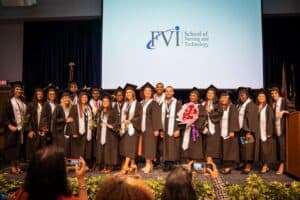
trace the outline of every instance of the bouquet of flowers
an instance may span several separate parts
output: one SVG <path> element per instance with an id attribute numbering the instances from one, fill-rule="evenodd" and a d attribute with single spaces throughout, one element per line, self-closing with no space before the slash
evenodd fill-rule
<path id="1" fill-rule="evenodd" d="M 178 116 L 177 121 L 178 121 L 183 124 L 190 125 L 192 125 L 198 118 L 199 113 L 198 104 L 195 104 L 191 102 L 190 103 L 184 104 L 181 109 L 178 113 L 177 116 Z"/>

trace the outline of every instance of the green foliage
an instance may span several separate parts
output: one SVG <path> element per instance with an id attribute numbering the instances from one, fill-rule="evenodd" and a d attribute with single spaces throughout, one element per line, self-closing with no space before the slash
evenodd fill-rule
<path id="1" fill-rule="evenodd" d="M 229 197 L 233 200 L 268 199 L 275 200 L 277 199 L 294 200 L 300 199 L 300 182 L 294 181 L 290 183 L 280 183 L 275 181 L 269 182 L 264 182 L 261 177 L 254 174 L 250 174 L 243 183 L 239 184 L 234 184 L 224 183 L 227 192 Z M 193 183 L 196 191 L 198 195 L 199 199 L 215 199 L 215 194 L 214 189 L 211 183 L 203 183 L 200 179 L 196 177 Z M 10 179 L 6 177 L 6 174 L 0 174 L 0 194 L 10 194 L 14 192 L 22 186 L 22 182 L 17 180 Z M 98 189 L 103 183 L 106 178 L 110 176 L 107 175 L 105 176 L 98 176 L 90 177 L 86 178 L 86 182 L 88 189 L 89 200 L 94 200 Z M 164 179 L 160 177 L 155 179 L 149 179 L 145 181 L 148 186 L 152 189 L 155 195 L 155 199 L 160 199 L 164 185 Z M 69 186 L 71 191 L 74 196 L 78 195 L 78 186 L 76 178 L 69 178 Z"/>
<path id="2" fill-rule="evenodd" d="M 156 179 L 149 179 L 145 181 L 148 186 L 153 190 L 155 197 L 155 199 L 160 199 L 163 189 L 164 185 L 164 179 L 163 179 L 160 177 Z"/>

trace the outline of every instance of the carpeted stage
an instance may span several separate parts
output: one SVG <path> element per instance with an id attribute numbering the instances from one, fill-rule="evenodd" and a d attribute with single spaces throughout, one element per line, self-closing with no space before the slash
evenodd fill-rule
<path id="1" fill-rule="evenodd" d="M 262 178 L 265 182 L 275 181 L 283 183 L 289 183 L 295 180 L 297 179 L 285 174 L 279 176 L 277 175 L 276 174 L 274 170 L 270 170 L 268 173 L 264 174 L 260 174 L 258 169 L 256 166 L 255 169 L 251 172 L 256 174 Z M 143 179 L 155 179 L 160 178 L 165 179 L 168 173 L 163 171 L 160 166 L 155 167 L 154 171 L 151 173 L 147 174 L 143 173 L 140 169 L 144 166 L 140 163 L 138 172 L 134 174 L 129 174 L 131 175 L 135 175 L 139 176 Z M 249 175 L 241 174 L 241 171 L 237 170 L 232 170 L 231 174 L 225 175 L 220 174 L 223 180 L 229 183 L 234 184 L 242 183 L 248 176 Z M 9 173 L 9 167 L 5 166 L 2 166 L 0 173 L 5 173 L 5 176 L 10 179 L 20 180 L 24 180 L 25 173 L 18 175 L 13 175 Z M 114 171 L 109 174 L 105 174 L 101 173 L 97 170 L 89 172 L 87 172 L 86 177 L 90 177 L 104 175 L 113 175 L 118 174 L 119 171 L 117 170 Z M 201 181 L 206 182 L 210 182 L 210 180 L 209 176 L 203 174 L 197 173 L 198 178 L 199 177 Z M 22 164 L 23 168 L 26 168 L 26 164 Z M 70 172 L 69 176 L 74 176 L 74 174 Z"/>

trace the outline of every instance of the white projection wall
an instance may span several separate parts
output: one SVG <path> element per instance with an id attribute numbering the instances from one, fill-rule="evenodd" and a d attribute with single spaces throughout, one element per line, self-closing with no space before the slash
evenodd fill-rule
<path id="1" fill-rule="evenodd" d="M 134 84 L 141 85 L 148 81 L 154 84 L 159 81 L 179 89 L 185 89 L 193 87 L 205 88 L 212 83 L 219 88 L 235 88 L 239 86 L 248 86 L 254 88 L 259 88 L 263 86 L 262 24 L 261 7 L 261 0 L 150 0 L 103 0 L 103 25 L 102 58 L 102 88 L 107 89 L 113 89 L 128 82 Z"/>

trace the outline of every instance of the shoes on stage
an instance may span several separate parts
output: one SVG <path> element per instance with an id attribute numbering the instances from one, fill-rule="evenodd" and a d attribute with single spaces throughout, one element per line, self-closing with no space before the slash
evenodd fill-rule
<path id="1" fill-rule="evenodd" d="M 137 173 L 137 168 L 138 170 L 137 165 L 130 165 L 132 166 L 128 169 L 128 173 Z"/>
<path id="2" fill-rule="evenodd" d="M 241 163 L 237 168 L 236 166 L 236 170 L 240 170 L 244 169 L 246 165 L 243 163 Z"/>
<path id="3" fill-rule="evenodd" d="M 279 171 L 277 171 L 276 174 L 277 175 L 279 176 L 283 174 L 283 172 Z"/>
<path id="4" fill-rule="evenodd" d="M 146 165 L 143 169 L 143 172 L 146 174 L 151 173 L 153 170 L 153 164 L 151 163 L 150 165 Z"/>
<path id="5" fill-rule="evenodd" d="M 219 172 L 222 172 L 220 173 L 224 175 L 231 174 L 231 168 L 224 168 Z"/>
<path id="6" fill-rule="evenodd" d="M 243 169 L 241 173 L 242 174 L 249 174 L 251 171 L 251 169 Z"/>
<path id="7" fill-rule="evenodd" d="M 265 174 L 269 172 L 271 170 L 267 167 L 265 168 L 263 168 L 260 172 L 260 174 Z"/>
<path id="8" fill-rule="evenodd" d="M 129 168 L 128 167 L 126 168 L 122 168 L 119 174 L 121 175 L 125 175 L 129 173 Z"/>

